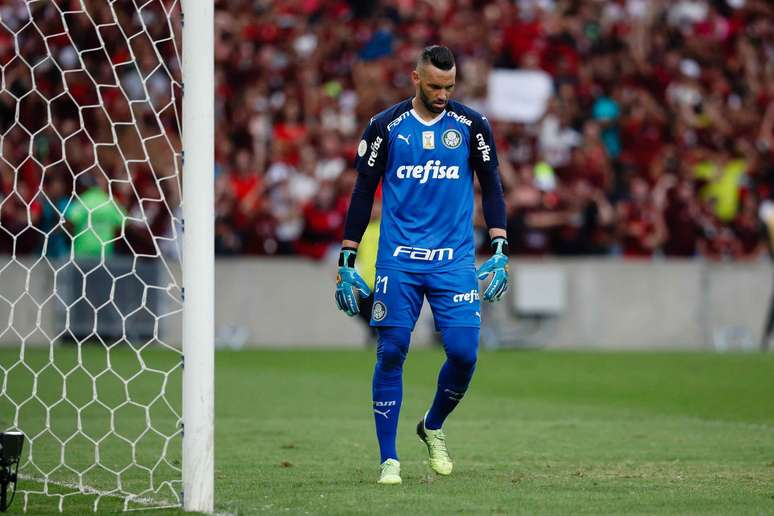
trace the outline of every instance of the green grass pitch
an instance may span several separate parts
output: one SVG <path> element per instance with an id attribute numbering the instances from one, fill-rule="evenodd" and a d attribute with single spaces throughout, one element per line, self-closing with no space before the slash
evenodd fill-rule
<path id="1" fill-rule="evenodd" d="M 416 349 L 410 352 L 405 368 L 404 400 L 398 440 L 404 484 L 400 486 L 376 486 L 378 457 L 370 404 L 370 381 L 374 355 L 368 351 L 262 351 L 218 352 L 216 359 L 216 511 L 221 513 L 253 514 L 774 514 L 774 355 L 746 354 L 533 351 L 525 352 L 482 352 L 471 389 L 445 426 L 456 469 L 450 478 L 435 477 L 426 465 L 426 452 L 413 430 L 432 397 L 436 375 L 443 358 L 441 351 Z M 67 498 L 64 508 L 72 514 L 90 510 L 90 501 Z M 132 353 L 114 353 L 115 368 L 132 359 Z M 8 363 L 14 351 L 0 350 L 1 362 Z M 29 508 L 35 514 L 53 509 L 46 505 Z M 150 354 L 160 361 L 173 360 L 173 355 Z M 99 508 L 115 509 L 108 499 Z M 169 509 L 155 514 L 178 513 Z M 139 420 L 125 424 L 142 426 Z"/>

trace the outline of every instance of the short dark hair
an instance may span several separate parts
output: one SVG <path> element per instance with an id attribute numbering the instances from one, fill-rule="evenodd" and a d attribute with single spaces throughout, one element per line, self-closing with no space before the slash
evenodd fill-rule
<path id="1" fill-rule="evenodd" d="M 418 61 L 418 65 L 427 64 L 429 63 L 442 70 L 449 70 L 455 66 L 455 62 L 454 57 L 451 51 L 448 47 L 437 45 L 433 45 L 424 48 Z"/>

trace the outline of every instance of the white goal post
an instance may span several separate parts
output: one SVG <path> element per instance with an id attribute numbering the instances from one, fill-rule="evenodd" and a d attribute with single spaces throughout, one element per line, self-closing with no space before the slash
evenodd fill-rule
<path id="1" fill-rule="evenodd" d="M 184 266 L 183 271 L 184 296 L 183 339 L 184 368 L 183 373 L 183 504 L 186 511 L 213 512 L 214 485 L 214 194 L 214 6 L 212 0 L 183 0 L 183 69 L 184 95 L 183 99 L 184 203 L 185 237 L 183 243 Z"/>
<path id="2" fill-rule="evenodd" d="M 1 0 L 0 5 L 0 433 L 25 434 L 12 511 L 129 510 L 168 507 L 207 513 L 214 511 L 214 0 Z"/>

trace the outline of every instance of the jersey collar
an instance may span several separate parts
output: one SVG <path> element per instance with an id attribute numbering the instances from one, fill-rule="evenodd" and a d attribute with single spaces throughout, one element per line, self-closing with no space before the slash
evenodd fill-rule
<path id="1" fill-rule="evenodd" d="M 412 116 L 421 123 L 426 126 L 432 126 L 443 118 L 446 114 L 446 110 L 442 111 L 437 117 L 430 121 L 426 121 L 421 118 L 416 111 L 412 107 L 411 112 Z"/>

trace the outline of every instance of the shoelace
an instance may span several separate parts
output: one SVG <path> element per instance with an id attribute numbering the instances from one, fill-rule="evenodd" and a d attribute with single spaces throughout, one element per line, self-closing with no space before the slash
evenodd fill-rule
<path id="1" fill-rule="evenodd" d="M 388 471 L 395 474 L 398 474 L 399 467 L 397 464 L 391 463 L 381 464 L 381 471 L 383 472 Z"/>
<path id="2" fill-rule="evenodd" d="M 443 452 L 448 454 L 445 443 L 445 435 L 443 432 L 439 432 L 435 435 L 435 439 L 432 439 L 430 445 L 432 448 Z"/>

